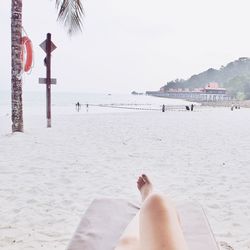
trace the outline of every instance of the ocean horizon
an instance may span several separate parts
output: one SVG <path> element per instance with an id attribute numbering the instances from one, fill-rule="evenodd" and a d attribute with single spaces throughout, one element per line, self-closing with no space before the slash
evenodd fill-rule
<path id="1" fill-rule="evenodd" d="M 190 104 L 190 102 L 183 100 L 163 98 L 144 95 L 121 94 L 115 93 L 105 93 L 63 92 L 52 92 L 51 97 L 52 112 L 59 114 L 71 114 L 76 112 L 75 104 L 78 102 L 81 104 L 80 112 L 96 113 L 117 112 L 128 112 L 144 110 L 160 110 L 163 104 L 173 106 Z M 46 108 L 46 92 L 44 91 L 37 92 L 33 91 L 27 92 L 23 92 L 23 107 L 24 113 L 29 114 L 35 114 L 40 113 L 40 111 Z M 10 91 L 2 91 L 0 94 L 0 116 L 10 112 L 11 108 L 11 95 Z M 103 107 L 103 105 L 107 105 L 115 107 L 119 108 L 115 108 Z M 86 104 L 90 105 L 89 106 L 88 111 L 86 108 Z"/>

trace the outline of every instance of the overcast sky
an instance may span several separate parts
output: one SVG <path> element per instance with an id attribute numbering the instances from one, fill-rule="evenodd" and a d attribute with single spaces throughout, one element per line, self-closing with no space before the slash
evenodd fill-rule
<path id="1" fill-rule="evenodd" d="M 46 37 L 47 32 L 52 33 L 52 39 L 58 48 L 53 52 L 52 63 L 52 77 L 57 78 L 57 85 L 52 87 L 54 91 L 89 92 L 113 93 L 111 92 L 128 93 L 134 90 L 138 91 L 157 90 L 168 81 L 178 78 L 188 78 L 192 75 L 212 67 L 217 68 L 241 57 L 250 55 L 250 0 L 159 0 L 87 0 L 83 1 L 85 12 L 83 33 L 69 38 L 64 29 L 56 20 L 55 0 L 23 0 L 23 25 L 33 43 L 35 58 L 35 64 L 31 74 L 23 76 L 24 90 L 39 90 L 43 91 L 45 86 L 38 84 L 38 77 L 45 77 L 45 68 L 42 63 L 45 55 L 39 45 Z M 1 47 L 0 89 L 10 90 L 10 22 L 11 0 L 0 0 L 0 25 Z"/>

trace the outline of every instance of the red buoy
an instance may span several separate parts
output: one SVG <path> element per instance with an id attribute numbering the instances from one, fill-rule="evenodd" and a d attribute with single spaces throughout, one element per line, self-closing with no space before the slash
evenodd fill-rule
<path id="1" fill-rule="evenodd" d="M 23 38 L 22 36 L 21 42 L 22 44 L 21 59 L 23 63 L 23 70 L 26 72 L 30 71 L 31 67 L 32 67 L 33 57 L 32 43 L 30 39 L 26 36 L 24 36 Z"/>

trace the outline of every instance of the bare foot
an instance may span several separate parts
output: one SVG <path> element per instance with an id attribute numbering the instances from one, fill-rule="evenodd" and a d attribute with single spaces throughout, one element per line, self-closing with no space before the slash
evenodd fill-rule
<path id="1" fill-rule="evenodd" d="M 148 177 L 144 174 L 141 174 L 143 175 L 139 177 L 137 182 L 137 186 L 141 194 L 142 200 L 143 202 L 153 190 L 153 186 Z"/>

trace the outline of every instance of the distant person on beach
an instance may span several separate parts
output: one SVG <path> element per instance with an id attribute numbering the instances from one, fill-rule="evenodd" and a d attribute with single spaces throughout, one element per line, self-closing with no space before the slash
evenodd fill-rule
<path id="1" fill-rule="evenodd" d="M 191 110 L 192 112 L 194 108 L 194 104 L 191 104 Z"/>
<path id="2" fill-rule="evenodd" d="M 185 106 L 186 110 L 189 111 L 190 110 L 189 106 Z"/>
<path id="3" fill-rule="evenodd" d="M 165 112 L 165 105 L 163 103 L 162 108 L 162 112 Z"/>
<path id="4" fill-rule="evenodd" d="M 133 218 L 124 231 L 117 244 L 114 250 L 186 250 L 188 249 L 177 213 L 174 206 L 168 197 L 153 192 L 153 186 L 148 176 L 143 174 L 138 178 L 137 185 L 138 190 L 140 191 L 142 202 L 141 208 L 138 214 Z"/>
<path id="5" fill-rule="evenodd" d="M 86 110 L 88 113 L 89 104 L 86 104 Z"/>
<path id="6" fill-rule="evenodd" d="M 81 109 L 81 105 L 78 101 L 76 104 L 76 109 L 79 113 L 80 107 Z"/>
<path id="7" fill-rule="evenodd" d="M 234 109 L 234 105 L 231 106 L 231 111 L 235 110 Z"/>

